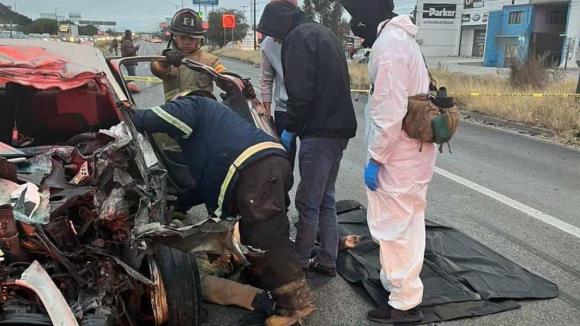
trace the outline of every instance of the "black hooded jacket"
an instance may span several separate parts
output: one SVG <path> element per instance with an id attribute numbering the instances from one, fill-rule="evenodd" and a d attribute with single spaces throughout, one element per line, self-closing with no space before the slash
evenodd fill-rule
<path id="1" fill-rule="evenodd" d="M 283 41 L 282 56 L 285 84 L 288 95 L 288 116 L 285 128 L 291 132 L 295 132 L 304 137 L 332 137 L 351 138 L 355 136 L 357 127 L 356 118 L 350 92 L 350 82 L 348 68 L 343 49 L 339 41 L 332 32 L 322 25 L 308 20 L 299 8 L 286 2 L 272 2 L 266 6 L 257 30 L 264 34 Z"/>

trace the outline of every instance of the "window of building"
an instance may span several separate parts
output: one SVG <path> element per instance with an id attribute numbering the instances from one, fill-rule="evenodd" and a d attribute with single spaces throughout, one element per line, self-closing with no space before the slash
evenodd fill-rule
<path id="1" fill-rule="evenodd" d="M 509 18 L 508 23 L 511 24 L 520 24 L 522 23 L 523 11 L 515 11 L 509 13 Z"/>
<path id="2" fill-rule="evenodd" d="M 562 10 L 552 10 L 547 12 L 546 17 L 546 24 L 564 25 L 566 21 L 566 11 Z"/>

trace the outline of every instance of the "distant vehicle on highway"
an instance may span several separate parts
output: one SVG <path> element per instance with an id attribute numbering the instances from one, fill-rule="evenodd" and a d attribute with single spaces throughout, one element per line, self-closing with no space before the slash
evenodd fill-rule
<path id="1" fill-rule="evenodd" d="M 4 38 L 23 39 L 28 37 L 23 33 L 18 31 L 11 31 L 13 32 L 7 31 L 2 31 L 0 34 L 0 38 Z"/>

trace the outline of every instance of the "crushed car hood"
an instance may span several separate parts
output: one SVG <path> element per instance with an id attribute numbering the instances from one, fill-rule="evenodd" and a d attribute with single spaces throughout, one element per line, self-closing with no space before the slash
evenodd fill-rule
<path id="1" fill-rule="evenodd" d="M 54 88 L 64 90 L 76 88 L 91 83 L 95 83 L 102 89 L 112 75 L 108 66 L 98 49 L 79 45 L 59 42 L 3 39 L 0 43 L 0 87 L 10 82 L 33 87 L 42 90 Z M 122 93 L 122 91 L 115 89 L 116 94 Z M 114 86 L 116 83 L 107 83 Z"/>

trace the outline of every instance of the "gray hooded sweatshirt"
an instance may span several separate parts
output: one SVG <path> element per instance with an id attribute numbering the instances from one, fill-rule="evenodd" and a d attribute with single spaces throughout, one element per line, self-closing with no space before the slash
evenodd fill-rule
<path id="1" fill-rule="evenodd" d="M 261 64 L 260 89 L 263 102 L 273 102 L 275 111 L 279 111 L 286 112 L 287 108 L 287 103 L 288 97 L 285 86 L 284 79 L 281 54 L 281 44 L 275 42 L 273 38 L 267 36 L 261 45 Z"/>

